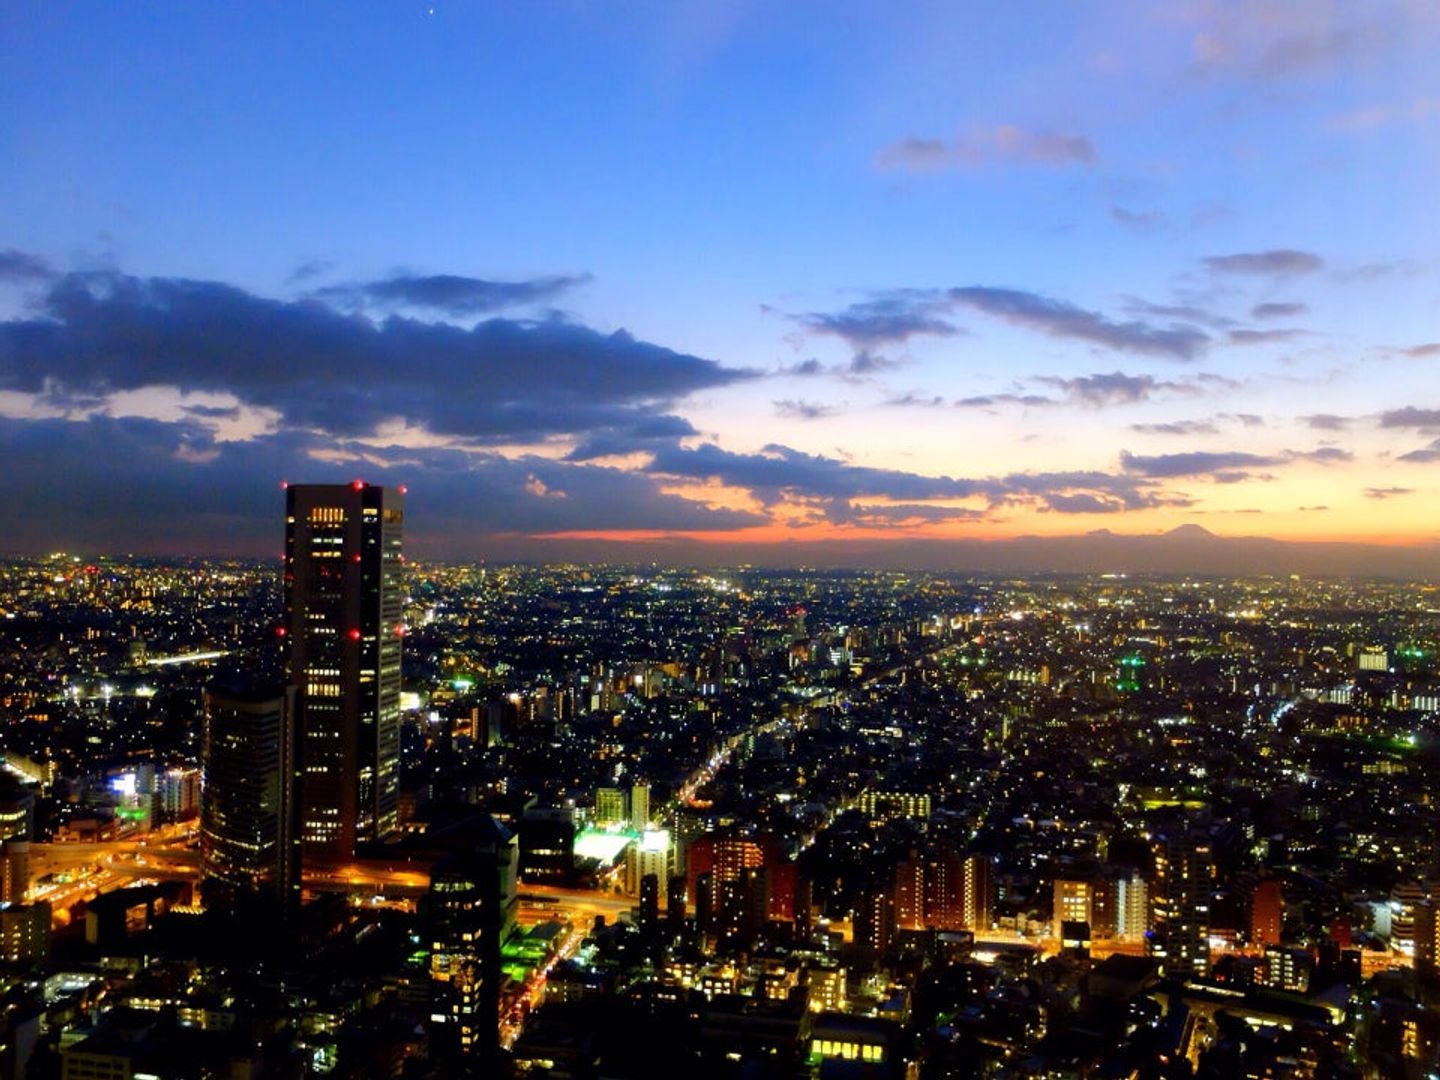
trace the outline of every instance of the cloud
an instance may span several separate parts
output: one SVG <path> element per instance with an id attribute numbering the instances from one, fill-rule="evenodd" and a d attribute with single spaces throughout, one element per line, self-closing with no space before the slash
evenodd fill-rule
<path id="1" fill-rule="evenodd" d="M 285 279 L 287 285 L 297 284 L 327 274 L 336 267 L 337 263 L 333 260 L 321 258 L 317 258 L 304 261 L 297 265 Z"/>
<path id="2" fill-rule="evenodd" d="M 856 376 L 867 376 L 899 366 L 897 362 L 868 349 L 863 349 L 855 353 L 845 370 L 848 374 Z"/>
<path id="3" fill-rule="evenodd" d="M 927 408 L 943 406 L 946 400 L 940 395 L 922 396 L 910 391 L 906 394 L 886 400 L 883 404 L 893 407 L 920 407 Z"/>
<path id="4" fill-rule="evenodd" d="M 905 343 L 914 336 L 925 335 L 949 337 L 961 331 L 941 316 L 947 305 L 933 291 L 915 290 L 895 290 L 851 305 L 837 313 L 812 313 L 796 317 L 801 324 L 813 332 L 838 336 L 857 349 Z"/>
<path id="5" fill-rule="evenodd" d="M 1043 407 L 1060 404 L 1056 399 L 1041 395 L 1009 393 L 978 395 L 958 399 L 954 402 L 956 408 L 991 408 L 996 406 L 1013 404 L 1029 407 Z"/>
<path id="6" fill-rule="evenodd" d="M 1121 467 L 1127 472 L 1154 479 L 1168 479 L 1211 475 L 1216 476 L 1236 477 L 1242 470 L 1272 466 L 1282 463 L 1281 457 L 1234 451 L 1226 452 L 1195 451 L 1145 456 L 1121 451 Z"/>
<path id="7" fill-rule="evenodd" d="M 1364 490 L 1365 497 L 1372 499 L 1380 500 L 1412 494 L 1415 489 L 1404 487 L 1391 486 L 1389 487 L 1369 487 Z"/>
<path id="8" fill-rule="evenodd" d="M 1437 438 L 1422 448 L 1399 455 L 1398 460 L 1411 463 L 1432 463 L 1440 460 L 1440 438 Z"/>
<path id="9" fill-rule="evenodd" d="M 392 316 L 381 321 L 339 312 L 315 300 L 292 302 L 269 299 L 217 282 L 127 276 L 113 272 L 65 274 L 51 285 L 36 316 L 0 323 L 0 388 L 31 394 L 101 395 L 158 386 L 232 393 L 241 403 L 275 411 L 283 424 L 347 437 L 371 436 L 396 421 L 442 435 L 493 443 L 626 431 L 654 422 L 674 403 L 694 392 L 731 385 L 754 374 L 638 340 L 622 330 L 608 335 L 559 318 L 528 322 L 493 317 L 468 328 Z"/>
<path id="10" fill-rule="evenodd" d="M 1440 116 L 1440 99 L 1426 97 L 1407 102 L 1379 104 L 1364 107 L 1333 115 L 1327 119 L 1326 126 L 1333 130 L 1349 132 L 1365 132 L 1396 124 L 1410 123 L 1419 124 Z"/>
<path id="11" fill-rule="evenodd" d="M 1228 339 L 1232 344 L 1241 345 L 1253 345 L 1289 341 L 1306 336 L 1307 332 L 1299 329 L 1287 328 L 1262 330 L 1250 329 L 1238 329 L 1229 331 Z"/>
<path id="12" fill-rule="evenodd" d="M 1129 314 L 1137 315 L 1152 319 L 1162 319 L 1179 320 L 1183 323 L 1204 326 L 1219 330 L 1227 330 L 1235 325 L 1234 319 L 1188 303 L 1167 304 L 1151 302 L 1135 296 L 1125 295 L 1122 299 L 1122 310 Z"/>
<path id="13" fill-rule="evenodd" d="M 949 337 L 965 332 L 952 320 L 956 311 L 967 310 L 995 317 L 1016 325 L 1055 337 L 1077 340 L 1118 351 L 1183 360 L 1193 359 L 1211 342 L 1208 335 L 1194 326 L 1177 322 L 1164 325 L 1138 320 L 1119 322 L 1064 301 L 1021 290 L 977 285 L 944 289 L 903 288 L 884 291 L 835 313 L 810 313 L 793 317 L 812 332 L 835 335 L 859 350 L 906 343 L 914 336 L 927 335 Z"/>
<path id="14" fill-rule="evenodd" d="M 1371 284 L 1399 278 L 1409 279 L 1419 277 L 1430 272 L 1435 266 L 1435 260 L 1427 261 L 1408 259 L 1366 263 L 1354 267 L 1336 271 L 1333 276 L 1338 281 L 1345 283 Z"/>
<path id="15" fill-rule="evenodd" d="M 1332 464 L 1352 462 L 1355 454 L 1342 448 L 1331 446 L 1323 446 L 1309 451 L 1287 451 L 1285 456 L 1291 460 L 1309 461 L 1320 464 Z"/>
<path id="16" fill-rule="evenodd" d="M 813 357 L 792 365 L 782 366 L 777 373 L 783 376 L 812 377 L 826 373 L 829 369 L 818 359 Z"/>
<path id="17" fill-rule="evenodd" d="M 1037 473 L 1014 473 L 997 477 L 973 478 L 934 476 L 862 466 L 773 444 L 756 453 L 736 453 L 707 442 L 690 450 L 677 445 L 658 449 L 648 469 L 661 476 L 702 481 L 715 481 L 747 490 L 766 507 L 797 501 L 817 508 L 830 520 L 843 523 L 852 520 L 854 502 L 869 504 L 877 500 L 911 505 L 979 499 L 992 508 L 1017 501 L 1047 505 L 1049 498 L 1087 493 L 1130 510 L 1189 503 L 1185 497 L 1161 492 L 1147 478 L 1090 471 Z"/>
<path id="18" fill-rule="evenodd" d="M 1311 429 L 1323 431 L 1342 431 L 1347 430 L 1352 422 L 1352 418 L 1329 413 L 1318 413 L 1301 416 L 1298 419 L 1308 425 Z"/>
<path id="19" fill-rule="evenodd" d="M 1282 277 L 1302 275 L 1316 272 L 1326 265 L 1321 257 L 1313 253 L 1292 249 L 1274 249 L 1265 251 L 1213 256 L 1203 259 L 1204 265 L 1214 273 L 1237 275 L 1256 275 Z"/>
<path id="20" fill-rule="evenodd" d="M 310 293 L 313 298 L 351 308 L 370 306 L 432 310 L 453 317 L 471 316 L 546 302 L 593 279 L 588 275 L 555 275 L 519 281 L 495 281 L 448 274 L 420 276 L 403 274 L 376 281 L 328 286 Z"/>
<path id="21" fill-rule="evenodd" d="M 410 520 L 423 525 L 407 530 L 407 549 L 473 553 L 480 537 L 502 533 L 532 534 L 578 530 L 731 530 L 765 523 L 765 517 L 749 511 L 718 508 L 664 493 L 655 479 L 642 473 L 524 456 L 516 459 L 448 450 L 395 450 L 329 441 L 298 431 L 217 444 L 200 427 L 149 420 L 96 417 L 85 421 L 0 419 L 0 455 L 15 472 L 6 494 L 16 518 L 7 529 L 7 544 L 14 550 L 53 550 L 58 544 L 86 551 L 144 551 L 251 554 L 274 551 L 282 536 L 280 481 L 346 482 L 358 476 L 375 483 L 408 484 Z"/>
<path id="22" fill-rule="evenodd" d="M 838 406 L 812 402 L 801 399 L 784 399 L 773 401 L 776 415 L 787 419 L 815 420 L 835 415 L 840 411 Z"/>
<path id="23" fill-rule="evenodd" d="M 780 502 L 787 491 L 825 499 L 883 496 L 898 501 L 965 498 L 986 493 L 989 489 L 980 482 L 943 477 L 931 477 L 894 470 L 865 467 L 772 444 L 753 454 L 731 452 L 709 442 L 689 450 L 676 445 L 658 448 L 649 468 L 656 473 L 698 479 L 717 479 L 731 486 L 747 488 L 768 506 Z"/>
<path id="24" fill-rule="evenodd" d="M 1093 144 L 1086 136 L 1025 129 L 1010 123 L 986 127 L 979 127 L 949 143 L 937 138 L 905 137 L 882 149 L 876 156 L 876 163 L 880 168 L 920 172 L 930 172 L 956 168 L 972 168 L 987 165 L 1027 165 L 1057 168 L 1093 165 L 1099 157 Z"/>
<path id="25" fill-rule="evenodd" d="M 1195 476 L 1208 476 L 1218 482 L 1231 483 L 1252 478 L 1249 470 L 1302 461 L 1319 464 L 1336 464 L 1353 460 L 1353 454 L 1341 448 L 1324 446 L 1308 451 L 1289 450 L 1267 455 L 1235 451 L 1195 451 L 1147 456 L 1133 454 L 1126 450 L 1121 453 L 1122 468 L 1127 472 L 1156 479 L 1167 479 Z"/>
<path id="26" fill-rule="evenodd" d="M 1440 343 L 1427 343 L 1406 348 L 1399 350 L 1402 354 L 1412 358 L 1428 358 L 1440 356 Z"/>
<path id="27" fill-rule="evenodd" d="M 1152 233 L 1168 225 L 1169 220 L 1166 215 L 1158 211 L 1133 211 L 1114 205 L 1109 212 L 1112 220 L 1130 230 L 1144 234 Z"/>
<path id="28" fill-rule="evenodd" d="M 699 434 L 689 421 L 679 416 L 658 413 L 648 416 L 641 416 L 627 423 L 600 428 L 585 435 L 566 456 L 567 461 L 592 461 L 598 458 L 614 456 L 625 456 L 648 451 L 657 444 Z"/>
<path id="29" fill-rule="evenodd" d="M 1147 374 L 1131 375 L 1116 371 L 1072 378 L 1042 377 L 1037 381 L 1060 388 L 1069 400 L 1093 406 L 1136 403 L 1147 400 L 1154 391 L 1161 389 L 1176 389 L 1180 384 L 1160 381 Z"/>
<path id="30" fill-rule="evenodd" d="M 1130 425 L 1130 429 L 1140 433 L 1185 436 L 1218 434 L 1218 429 L 1212 421 L 1200 420 L 1184 420 L 1158 423 L 1139 423 Z"/>
<path id="31" fill-rule="evenodd" d="M 14 249 L 0 251 L 0 281 L 23 283 L 47 281 L 55 276 L 55 272 L 47 261 L 38 256 Z"/>
<path id="32" fill-rule="evenodd" d="M 1192 326 L 1178 324 L 1162 327 L 1141 321 L 1117 322 L 1064 301 L 1014 289 L 971 286 L 947 290 L 946 296 L 957 304 L 1051 336 L 1079 340 L 1119 351 L 1184 360 L 1194 359 L 1210 341 L 1208 335 Z"/>
<path id="33" fill-rule="evenodd" d="M 1331 27 L 1312 32 L 1289 34 L 1270 43 L 1259 56 L 1255 71 L 1261 77 L 1284 78 L 1330 71 L 1338 67 L 1373 58 L 1383 39 L 1374 27 L 1359 25 Z"/>
<path id="34" fill-rule="evenodd" d="M 1318 79 L 1344 74 L 1355 75 L 1359 68 L 1374 66 L 1403 43 L 1427 34 L 1430 28 L 1425 4 L 1375 2 L 1362 4 L 1310 4 L 1254 0 L 1248 3 L 1188 4 L 1188 13 L 1200 13 L 1202 22 L 1190 41 L 1195 70 L 1202 74 L 1229 74 L 1259 81 L 1286 81 Z"/>
<path id="35" fill-rule="evenodd" d="M 1065 513 L 1114 513 L 1123 511 L 1125 507 L 1121 500 L 1104 497 L 1088 493 L 1048 494 L 1043 497 L 1044 506 L 1052 512 Z"/>
<path id="36" fill-rule="evenodd" d="M 1291 318 L 1306 314 L 1310 311 L 1307 304 L 1296 302 L 1267 302 L 1255 305 L 1251 310 L 1252 317 L 1258 319 Z"/>
<path id="37" fill-rule="evenodd" d="M 1385 411 L 1380 416 L 1379 424 L 1383 428 L 1409 428 L 1423 431 L 1440 430 L 1440 409 L 1422 408 L 1406 406 L 1398 409 Z"/>

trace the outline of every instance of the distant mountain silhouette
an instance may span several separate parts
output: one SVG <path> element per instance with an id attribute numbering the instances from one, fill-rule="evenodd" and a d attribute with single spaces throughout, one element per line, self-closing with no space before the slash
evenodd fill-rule
<path id="1" fill-rule="evenodd" d="M 1162 534 L 1122 534 L 1105 529 L 1065 536 L 1022 536 L 1009 539 L 802 541 L 767 544 L 713 544 L 684 540 L 639 543 L 524 539 L 482 552 L 494 559 L 537 562 L 560 561 L 656 562 L 671 565 L 905 569 L 920 569 L 988 573 L 1096 572 L 1219 575 L 1355 575 L 1440 581 L 1440 543 L 1405 546 L 1338 542 L 1286 541 L 1260 536 L 1222 537 L 1197 524 L 1185 524 Z"/>

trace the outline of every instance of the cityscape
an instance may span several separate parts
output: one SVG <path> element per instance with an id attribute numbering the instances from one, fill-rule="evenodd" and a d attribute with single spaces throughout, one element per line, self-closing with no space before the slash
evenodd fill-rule
<path id="1" fill-rule="evenodd" d="M 0 592 L 4 647 L 3 945 L 12 971 L 4 1034 L 10 1075 L 665 1076 L 683 1069 L 716 1076 L 1410 1076 L 1440 1054 L 1436 772 L 1440 751 L 1440 586 L 1380 580 L 1047 574 L 1012 578 L 905 572 L 426 564 L 403 558 L 404 494 L 360 482 L 285 490 L 286 562 L 39 557 L 6 562 Z"/>
<path id="2" fill-rule="evenodd" d="M 0 12 L 0 1025 L 0 1080 L 1440 1080 L 1440 6 L 1430 0 L 1005 0 L 625 0 L 13 1 Z"/>

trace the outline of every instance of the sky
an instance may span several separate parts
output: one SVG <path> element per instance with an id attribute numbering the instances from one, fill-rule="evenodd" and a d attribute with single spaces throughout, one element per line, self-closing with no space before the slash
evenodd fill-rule
<path id="1" fill-rule="evenodd" d="M 10 506 L 1 547 L 15 551 L 273 554 L 280 544 L 281 482 L 362 480 L 408 485 L 407 544 L 426 558 L 694 554 L 776 561 L 828 551 L 833 562 L 1027 537 L 1186 532 L 1434 548 L 1440 533 L 1440 8 L 1428 0 L 923 3 L 594 2 L 96 3 L 0 7 L 0 453 Z"/>

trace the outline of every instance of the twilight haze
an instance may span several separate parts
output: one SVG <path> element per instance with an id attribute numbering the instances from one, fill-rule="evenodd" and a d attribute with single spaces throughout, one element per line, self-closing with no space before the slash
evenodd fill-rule
<path id="1" fill-rule="evenodd" d="M 1440 8 L 1429 2 L 915 4 L 460 4 L 434 0 L 361 4 L 14 4 L 0 13 L 0 154 L 0 460 L 6 464 L 6 549 L 271 554 L 281 479 L 408 484 L 416 531 L 406 541 L 422 556 L 999 564 L 1002 549 L 1054 564 L 1163 559 L 1153 544 L 1175 544 L 1193 567 L 1213 535 L 1320 542 L 1303 550 L 1358 567 L 1436 564 L 1440 412 Z"/>

